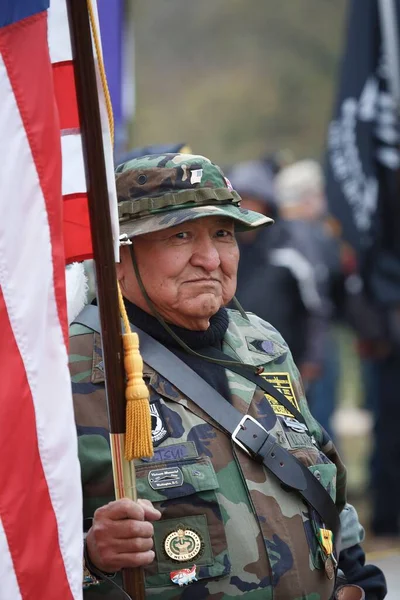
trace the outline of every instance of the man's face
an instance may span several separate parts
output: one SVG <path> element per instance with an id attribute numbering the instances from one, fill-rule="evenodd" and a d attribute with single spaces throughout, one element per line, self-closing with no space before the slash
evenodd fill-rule
<path id="1" fill-rule="evenodd" d="M 213 216 L 202 218 L 160 231 L 139 236 L 133 239 L 133 243 L 140 274 L 146 291 L 162 317 L 170 323 L 194 330 L 204 330 L 208 328 L 210 317 L 231 300 L 235 292 L 239 253 L 234 232 L 234 225 L 232 219 Z M 122 247 L 121 262 L 117 267 L 118 277 L 124 296 L 129 300 L 147 312 L 151 312 L 140 290 L 133 268 L 128 247 Z"/>

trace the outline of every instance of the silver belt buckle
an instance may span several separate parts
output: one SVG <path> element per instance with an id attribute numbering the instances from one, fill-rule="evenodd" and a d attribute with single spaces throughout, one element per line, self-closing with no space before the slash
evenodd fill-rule
<path id="1" fill-rule="evenodd" d="M 261 429 L 267 433 L 268 433 L 266 429 L 253 417 L 248 415 L 244 415 L 232 433 L 231 438 L 235 444 L 239 446 L 250 458 L 252 454 L 236 437 L 240 430 L 245 428 L 244 424 L 246 420 L 250 420 L 254 423 Z"/>

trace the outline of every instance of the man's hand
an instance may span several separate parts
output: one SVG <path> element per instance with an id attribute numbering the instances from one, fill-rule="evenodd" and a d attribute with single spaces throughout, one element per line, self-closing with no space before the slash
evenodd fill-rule
<path id="1" fill-rule="evenodd" d="M 153 507 L 150 501 L 144 500 L 135 501 L 125 498 L 110 503 L 96 510 L 93 520 L 93 524 L 86 537 L 87 550 L 90 560 L 96 568 L 107 573 L 112 573 L 126 567 L 136 567 L 148 565 L 153 561 L 155 555 L 152 549 L 153 545 L 153 526 L 151 522 L 160 519 L 161 513 Z"/>
<path id="2" fill-rule="evenodd" d="M 335 600 L 365 600 L 365 593 L 359 586 L 355 585 L 347 585 L 342 586 L 336 591 L 335 596 Z"/>

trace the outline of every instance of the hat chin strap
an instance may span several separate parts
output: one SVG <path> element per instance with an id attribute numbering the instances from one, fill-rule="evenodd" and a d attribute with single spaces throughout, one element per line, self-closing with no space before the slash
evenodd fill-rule
<path id="1" fill-rule="evenodd" d="M 153 302 L 150 298 L 144 286 L 139 270 L 135 254 L 133 240 L 132 243 L 129 247 L 132 263 L 139 287 L 152 314 L 162 326 L 171 336 L 187 353 L 212 363 L 227 367 L 230 365 L 236 365 L 247 368 L 253 372 L 257 372 L 258 368 L 254 365 L 243 363 L 239 361 L 227 361 L 202 355 L 191 348 L 177 335 L 158 312 Z M 245 312 L 235 297 L 234 296 L 233 300 L 241 315 L 248 320 L 248 318 Z"/>

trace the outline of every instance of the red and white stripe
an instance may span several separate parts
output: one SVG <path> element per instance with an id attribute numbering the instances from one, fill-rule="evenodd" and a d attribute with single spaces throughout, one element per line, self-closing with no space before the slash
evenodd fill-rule
<path id="1" fill-rule="evenodd" d="M 66 258 L 67 262 L 88 258 L 92 255 L 87 204 L 87 193 L 80 126 L 75 86 L 73 56 L 68 24 L 66 0 L 51 0 L 49 15 L 48 41 L 54 76 L 55 93 L 60 117 L 61 139 L 63 163 L 62 188 L 64 201 L 64 225 Z M 104 94 L 100 79 L 98 61 L 95 55 L 98 82 L 98 89 L 109 196 L 115 255 L 117 260 L 119 249 L 118 236 L 119 232 L 112 143 Z M 100 33 L 96 2 L 92 0 L 98 34 Z"/>
<path id="2" fill-rule="evenodd" d="M 82 505 L 79 464 L 68 367 L 61 187 L 61 155 L 59 129 L 46 36 L 47 13 L 39 14 L 0 30 L 0 360 L 0 600 L 78 600 L 82 598 Z"/>

